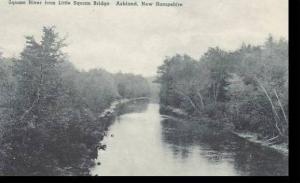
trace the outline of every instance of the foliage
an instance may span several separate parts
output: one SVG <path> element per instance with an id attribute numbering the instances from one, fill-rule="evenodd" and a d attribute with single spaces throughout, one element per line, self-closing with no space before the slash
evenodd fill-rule
<path id="1" fill-rule="evenodd" d="M 123 98 L 149 97 L 147 80 L 140 76 L 129 74 L 112 74 L 101 69 L 79 72 L 67 59 L 61 48 L 65 46 L 64 39 L 60 38 L 54 27 L 44 27 L 41 42 L 36 41 L 34 37 L 26 36 L 26 45 L 19 59 L 0 58 L 0 133 L 1 137 L 0 160 L 0 174 L 5 175 L 87 175 L 97 155 L 97 148 L 110 121 L 98 118 L 99 114 L 114 101 Z"/>
<path id="2" fill-rule="evenodd" d="M 178 55 L 166 59 L 163 64 L 158 69 L 158 77 L 156 81 L 161 84 L 160 99 L 160 104 L 183 109 L 191 114 L 196 116 L 207 117 L 216 121 L 221 121 L 224 126 L 233 124 L 236 130 L 244 130 L 259 133 L 262 137 L 271 138 L 276 137 L 280 142 L 287 141 L 288 135 L 288 120 L 287 116 L 288 110 L 288 44 L 286 40 L 282 39 L 276 41 L 270 35 L 263 46 L 254 46 L 243 44 L 239 49 L 230 52 L 222 50 L 218 47 L 214 48 L 209 48 L 207 52 L 197 61 L 186 55 L 182 56 Z"/>

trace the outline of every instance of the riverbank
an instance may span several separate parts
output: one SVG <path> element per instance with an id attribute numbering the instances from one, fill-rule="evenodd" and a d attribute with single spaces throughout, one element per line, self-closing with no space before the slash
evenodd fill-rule
<path id="1" fill-rule="evenodd" d="M 101 132 L 102 136 L 98 139 L 101 139 L 98 141 L 97 148 L 103 149 L 104 147 L 105 146 L 101 145 L 101 141 L 102 141 L 104 136 L 105 136 L 109 126 L 111 125 L 111 122 L 118 112 L 118 108 L 126 104 L 140 100 L 147 100 L 150 98 L 144 97 L 138 97 L 140 98 L 135 98 L 129 99 L 125 98 L 113 101 L 110 106 L 103 111 L 103 112 L 98 115 L 97 121 L 101 122 L 101 128 L 99 128 L 103 131 Z"/>
<path id="2" fill-rule="evenodd" d="M 100 119 L 105 117 L 109 117 L 111 114 L 112 116 L 115 111 L 116 113 L 116 109 L 121 105 L 124 104 L 138 100 L 146 100 L 149 98 L 145 97 L 138 97 L 140 98 L 127 99 L 123 99 L 117 100 L 111 103 L 110 107 L 109 107 L 102 112 L 98 117 Z"/>
<path id="3" fill-rule="evenodd" d="M 142 98 L 123 99 L 117 100 L 112 102 L 103 112 L 96 114 L 87 108 L 83 109 L 87 115 L 84 117 L 92 121 L 89 124 L 88 128 L 82 130 L 77 133 L 77 138 L 81 138 L 85 140 L 79 144 L 74 144 L 80 148 L 75 149 L 74 153 L 78 153 L 78 157 L 74 158 L 70 161 L 68 165 L 62 165 L 54 167 L 56 172 L 55 175 L 72 176 L 90 176 L 90 168 L 96 166 L 95 160 L 98 156 L 98 149 L 104 149 L 107 147 L 101 143 L 104 138 L 107 134 L 108 129 L 111 125 L 121 109 L 121 108 L 129 103 L 134 102 L 138 100 L 144 100 L 148 98 L 140 97 Z M 72 149 L 66 146 L 64 147 L 70 149 L 68 152 L 72 151 Z M 77 149 L 81 150 L 79 153 Z"/>
<path id="4" fill-rule="evenodd" d="M 87 172 L 92 167 L 96 166 L 96 162 L 95 161 L 98 157 L 98 150 L 104 150 L 106 149 L 106 145 L 101 143 L 107 134 L 107 132 L 109 127 L 112 123 L 114 119 L 119 113 L 119 108 L 127 104 L 141 100 L 149 100 L 149 98 L 145 97 L 138 97 L 140 98 L 136 98 L 128 99 L 126 98 L 113 101 L 109 107 L 105 109 L 102 113 L 99 114 L 96 120 L 98 125 L 98 127 L 94 129 L 98 135 L 97 139 L 98 139 L 96 143 L 93 146 L 93 151 L 92 155 L 87 158 L 86 161 L 88 162 L 89 166 L 84 168 Z"/>
<path id="5" fill-rule="evenodd" d="M 274 144 L 271 142 L 267 140 L 261 140 L 258 138 L 258 134 L 249 132 L 241 132 L 231 131 L 231 132 L 239 137 L 247 140 L 253 143 L 258 144 L 262 146 L 270 148 L 277 151 L 286 156 L 288 156 L 289 151 L 288 148 L 288 144 L 286 143 Z"/>
<path id="6" fill-rule="evenodd" d="M 160 113 L 164 114 L 168 114 L 172 115 L 176 117 L 188 118 L 189 117 L 188 113 L 182 110 L 183 109 L 176 108 L 169 106 L 161 105 L 160 103 L 160 110 L 159 108 Z"/>
<path id="7" fill-rule="evenodd" d="M 220 131 L 216 130 L 207 123 L 175 117 L 171 115 L 161 115 L 159 112 L 159 105 L 154 103 L 146 104 L 142 101 L 124 105 L 117 109 L 117 117 L 112 122 L 107 132 L 107 136 L 101 142 L 108 147 L 104 150 L 98 150 L 98 157 L 94 162 L 100 166 L 95 166 L 90 169 L 90 175 L 97 176 L 229 176 L 246 176 L 287 175 L 287 158 L 272 150 L 253 143 L 251 143 L 224 130 Z"/>
<path id="8" fill-rule="evenodd" d="M 249 132 L 238 132 L 234 130 L 233 126 L 227 125 L 226 125 L 221 128 L 225 128 L 222 130 L 225 130 L 241 138 L 253 143 L 272 149 L 286 156 L 288 156 L 288 144 L 286 143 L 280 143 L 278 144 L 272 143 L 268 140 L 262 140 L 258 138 L 258 134 Z M 176 108 L 169 106 L 165 106 L 161 105 L 160 112 L 164 114 L 171 115 L 180 118 L 187 119 L 200 122 L 200 123 L 204 123 L 202 122 L 208 120 L 211 122 L 215 124 L 219 123 L 210 119 L 205 119 L 201 117 L 190 116 L 189 114 L 181 109 Z M 214 126 L 216 125 L 211 125 Z"/>

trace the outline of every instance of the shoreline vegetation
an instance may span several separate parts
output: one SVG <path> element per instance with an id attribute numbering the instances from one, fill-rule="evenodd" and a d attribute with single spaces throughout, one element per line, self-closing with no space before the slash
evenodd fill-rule
<path id="1" fill-rule="evenodd" d="M 270 148 L 277 151 L 278 152 L 286 156 L 288 156 L 289 152 L 288 148 L 288 144 L 286 143 L 277 144 L 273 144 L 271 140 L 274 140 L 272 139 L 260 140 L 258 136 L 258 134 L 249 132 L 240 132 L 232 131 L 232 133 L 244 139 L 249 141 L 260 145 L 266 147 Z"/>
<path id="2" fill-rule="evenodd" d="M 264 139 L 259 139 L 259 135 L 255 133 L 247 132 L 240 132 L 236 131 L 233 127 L 227 127 L 229 128 L 222 127 L 222 130 L 226 130 L 231 133 L 243 139 L 253 143 L 258 144 L 262 146 L 270 148 L 286 156 L 288 156 L 288 143 L 274 144 L 271 141 L 276 139 L 267 140 L 269 139 L 262 140 Z M 160 105 L 160 110 L 164 118 L 171 118 L 175 120 L 191 120 L 195 121 L 201 125 L 206 125 L 208 124 L 201 123 L 206 121 L 206 119 L 202 119 L 201 117 L 192 117 L 181 109 L 177 108 L 174 108 L 170 106 L 166 106 Z M 215 122 L 214 122 L 212 123 L 217 123 Z"/>
<path id="3" fill-rule="evenodd" d="M 144 78 L 143 76 L 125 73 L 110 73 L 103 69 L 94 69 L 87 71 L 78 71 L 62 51 L 65 44 L 53 27 L 43 27 L 41 41 L 37 41 L 33 36 L 26 36 L 26 44 L 19 58 L 7 58 L 0 56 L 0 175 L 57 176 L 90 175 L 90 168 L 96 165 L 95 160 L 98 155 L 98 149 L 105 149 L 105 145 L 101 143 L 118 111 L 119 107 L 132 101 L 148 99 L 152 102 L 159 102 L 161 116 L 170 115 L 182 122 L 180 127 L 190 133 L 196 133 L 200 131 L 205 135 L 220 136 L 219 132 L 228 131 L 239 137 L 260 145 L 274 149 L 286 155 L 288 154 L 288 42 L 282 38 L 276 42 L 271 35 L 262 46 L 255 46 L 243 44 L 239 49 L 232 51 L 225 51 L 217 47 L 210 48 L 198 61 L 187 55 L 176 55 L 172 57 L 167 57 L 162 65 L 158 67 L 157 78 Z"/>
<path id="4" fill-rule="evenodd" d="M 210 124 L 221 129 L 227 129 L 236 135 L 249 141 L 272 148 L 286 155 L 288 154 L 288 66 L 288 41 L 283 38 L 276 40 L 270 34 L 263 45 L 255 46 L 243 43 L 241 47 L 232 51 L 227 51 L 223 50 L 218 47 L 210 48 L 201 56 L 199 60 L 194 59 L 188 55 L 176 55 L 165 59 L 163 64 L 159 67 L 157 72 L 158 76 L 156 82 L 160 84 L 160 104 L 162 113 L 168 112 L 178 117 L 188 116 L 189 119 Z"/>
<path id="5" fill-rule="evenodd" d="M 150 99 L 147 97 L 138 97 L 140 98 L 135 98 L 129 99 L 125 98 L 114 101 L 110 104 L 110 107 L 109 107 L 102 112 L 99 116 L 100 119 L 104 117 L 107 117 L 111 115 L 115 112 L 116 108 L 120 107 L 118 106 L 120 105 L 128 103 L 133 101 L 142 100 Z"/>
<path id="6" fill-rule="evenodd" d="M 26 45 L 19 58 L 8 58 L 0 57 L 0 175 L 27 176 L 42 175 L 46 176 L 71 175 L 89 175 L 89 168 L 95 164 L 94 160 L 97 156 L 97 148 L 102 148 L 101 141 L 112 120 L 114 111 L 118 106 L 137 98 L 151 97 L 150 83 L 146 78 L 139 75 L 120 73 L 113 74 L 101 69 L 94 69 L 87 71 L 79 71 L 74 67 L 61 50 L 65 46 L 64 39 L 60 38 L 54 27 L 44 27 L 41 40 L 37 42 L 33 36 L 26 36 Z"/>

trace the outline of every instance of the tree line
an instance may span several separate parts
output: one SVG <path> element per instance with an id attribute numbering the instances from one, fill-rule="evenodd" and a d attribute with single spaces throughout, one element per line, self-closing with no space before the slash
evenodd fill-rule
<path id="1" fill-rule="evenodd" d="M 60 38 L 54 27 L 44 27 L 42 31 L 42 38 L 40 42 L 32 36 L 26 36 L 26 45 L 18 58 L 6 58 L 0 56 L 0 175 L 88 175 L 90 167 L 94 165 L 93 159 L 97 157 L 97 149 L 99 142 L 103 137 L 107 128 L 105 120 L 98 118 L 99 114 L 109 107 L 112 102 L 124 98 L 149 97 L 149 84 L 146 79 L 138 75 L 120 73 L 113 74 L 101 69 L 93 69 L 89 71 L 78 71 L 69 61 L 62 49 L 65 45 L 65 39 Z"/>
<path id="2" fill-rule="evenodd" d="M 160 94 L 161 112 L 166 111 L 166 106 L 182 109 L 192 116 L 200 119 L 204 119 L 215 126 L 224 126 L 236 131 L 257 133 L 260 139 L 264 139 L 270 143 L 280 143 L 288 141 L 288 41 L 283 38 L 275 40 L 271 34 L 266 40 L 263 45 L 257 46 L 243 43 L 241 47 L 233 51 L 227 51 L 223 50 L 218 47 L 210 48 L 197 60 L 187 55 L 176 55 L 172 57 L 167 57 L 157 71 L 158 75 L 156 82 L 160 83 L 161 87 Z"/>

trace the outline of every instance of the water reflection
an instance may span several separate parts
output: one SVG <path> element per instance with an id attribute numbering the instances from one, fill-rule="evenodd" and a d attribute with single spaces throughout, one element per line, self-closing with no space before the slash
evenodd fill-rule
<path id="1" fill-rule="evenodd" d="M 107 150 L 98 152 L 98 158 L 96 161 L 102 164 L 91 169 L 91 174 L 114 176 L 117 175 L 180 175 L 250 175 L 287 175 L 287 159 L 277 152 L 250 143 L 231 134 L 218 132 L 205 127 L 194 122 L 162 117 L 159 113 L 159 105 L 140 102 L 133 104 L 127 105 L 120 109 L 119 116 L 115 119 L 115 123 L 109 128 L 108 135 L 102 142 L 107 145 Z"/>
<path id="2" fill-rule="evenodd" d="M 140 113 L 145 112 L 148 106 L 148 104 L 149 100 L 147 99 L 143 99 L 134 101 L 121 105 L 118 109 L 117 117 L 118 116 L 119 116 L 123 114 L 131 113 L 135 112 L 133 113 Z"/>
<path id="3" fill-rule="evenodd" d="M 189 122 L 191 124 L 187 125 L 185 124 L 188 122 L 175 119 L 164 119 L 161 121 L 162 131 L 162 139 L 166 144 L 172 144 L 167 146 L 176 154 L 184 154 L 183 158 L 188 158 L 189 154 L 189 150 L 195 146 L 198 146 L 200 155 L 206 158 L 211 163 L 217 164 L 225 161 L 227 162 L 231 162 L 234 166 L 235 171 L 240 175 L 288 175 L 288 158 L 275 151 L 252 143 L 251 143 L 232 134 L 223 132 L 212 132 L 212 130 L 202 125 L 200 125 L 194 122 Z"/>

